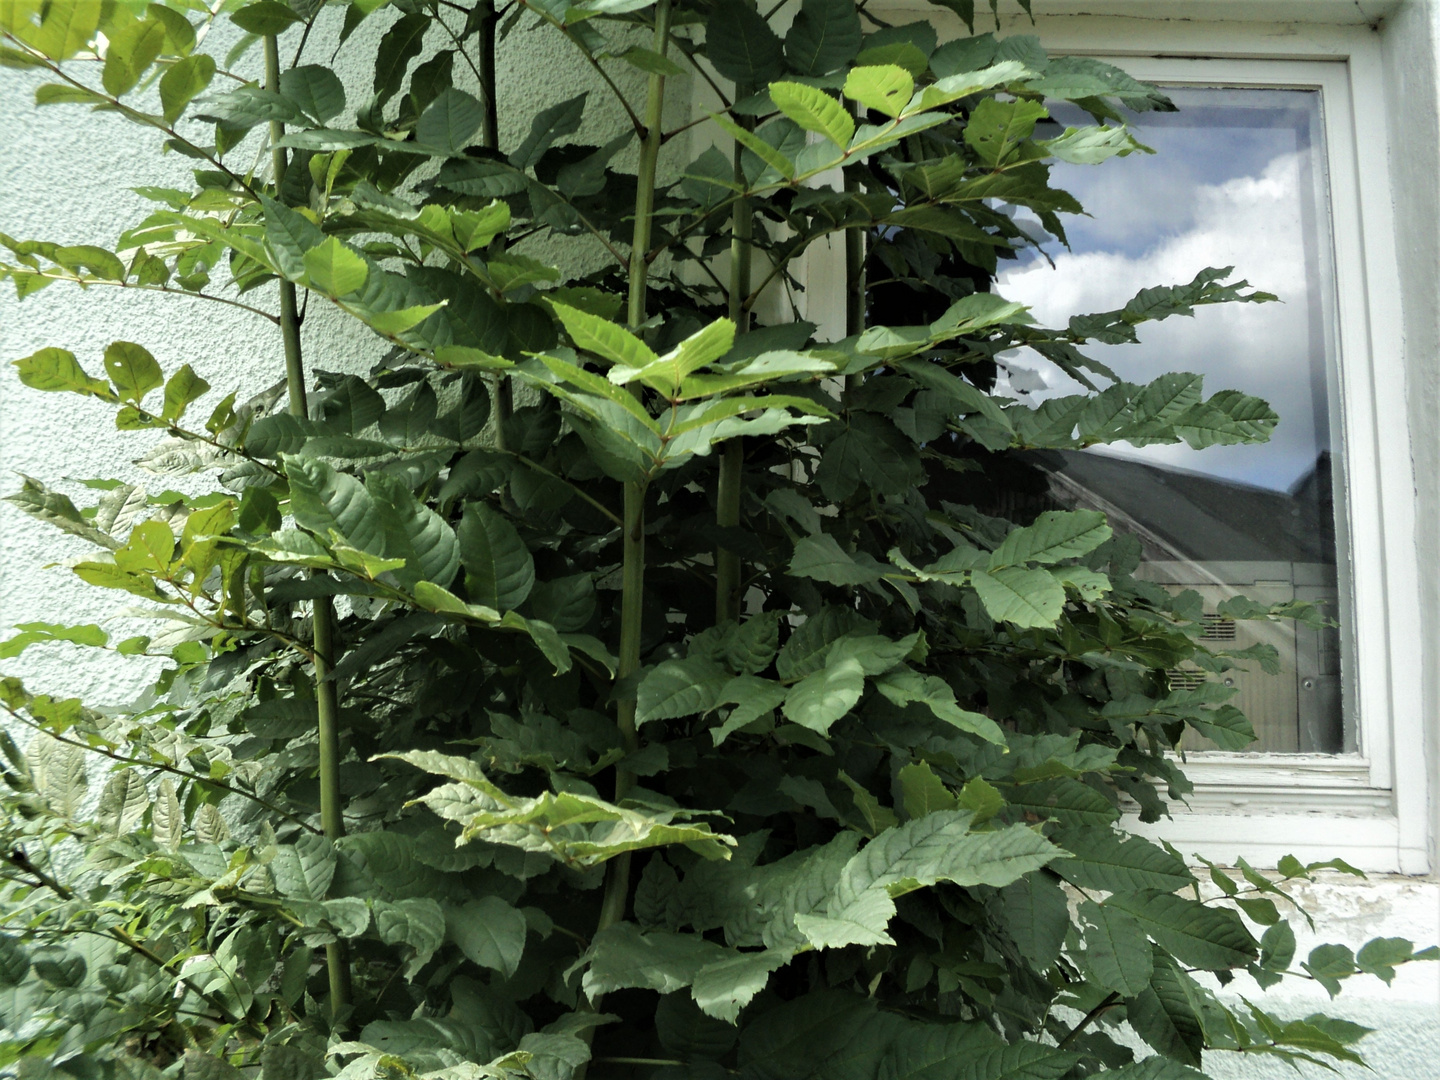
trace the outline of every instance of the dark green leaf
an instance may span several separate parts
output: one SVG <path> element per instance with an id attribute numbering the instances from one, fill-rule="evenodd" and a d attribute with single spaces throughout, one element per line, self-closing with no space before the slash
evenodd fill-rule
<path id="1" fill-rule="evenodd" d="M 529 135 L 509 157 L 509 162 L 515 169 L 526 170 L 532 168 L 550 146 L 559 138 L 573 133 L 578 130 L 582 119 L 588 92 L 582 93 L 535 114 Z"/>
<path id="2" fill-rule="evenodd" d="M 460 156 L 472 136 L 478 129 L 484 117 L 484 106 L 471 95 L 453 88 L 448 88 L 439 94 L 420 117 L 415 130 L 417 141 L 439 153 L 452 157 Z"/>
<path id="3" fill-rule="evenodd" d="M 527 925 L 523 914 L 497 896 L 486 896 L 457 907 L 445 908 L 445 925 L 448 938 L 457 944 L 465 955 L 476 964 L 499 972 L 508 978 L 514 975 L 519 966 L 524 949 Z"/>
<path id="4" fill-rule="evenodd" d="M 1151 891 L 1111 896 L 1105 904 L 1135 917 L 1146 933 L 1183 963 L 1212 970 L 1241 967 L 1257 957 L 1257 944 L 1235 911 L 1210 906 L 1170 894 Z"/>
<path id="5" fill-rule="evenodd" d="M 705 55 L 720 74 L 731 81 L 754 88 L 763 86 L 780 77 L 783 71 L 784 57 L 783 45 L 765 19 L 751 6 L 741 0 L 725 0 L 715 6 L 707 22 Z"/>
<path id="6" fill-rule="evenodd" d="M 831 72 L 849 62 L 859 53 L 862 42 L 862 32 L 859 14 L 851 0 L 803 0 L 801 8 L 785 38 L 785 56 L 791 68 L 803 75 L 819 76 Z"/>
<path id="7" fill-rule="evenodd" d="M 1081 906 L 1079 914 L 1084 923 L 1084 965 L 1100 985 L 1129 999 L 1141 994 L 1149 984 L 1153 968 L 1153 955 L 1150 943 L 1137 920 L 1119 909 L 1087 900 Z"/>
<path id="8" fill-rule="evenodd" d="M 244 31 L 259 36 L 279 35 L 295 23 L 303 21 L 289 6 L 276 0 L 254 0 L 230 15 L 231 20 Z"/>
<path id="9" fill-rule="evenodd" d="M 526 545 L 509 521 L 483 503 L 467 503 L 457 534 L 461 562 L 466 572 L 466 588 L 472 602 L 505 611 L 518 607 L 528 597 L 535 581 L 534 561 Z"/>
<path id="10" fill-rule="evenodd" d="M 308 118 L 321 126 L 344 111 L 346 104 L 346 97 L 343 85 L 333 71 L 326 67 L 312 64 L 295 67 L 282 72 L 280 83 L 280 92 L 297 105 Z"/>

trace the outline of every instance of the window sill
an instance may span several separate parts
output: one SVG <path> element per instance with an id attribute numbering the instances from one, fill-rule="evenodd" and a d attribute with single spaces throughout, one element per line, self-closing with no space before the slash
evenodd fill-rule
<path id="1" fill-rule="evenodd" d="M 1299 755 L 1261 755 L 1216 752 L 1193 755 L 1181 766 L 1196 788 L 1188 800 L 1193 813 L 1249 813 L 1258 809 L 1266 812 L 1299 814 L 1321 812 L 1330 815 L 1357 816 L 1393 815 L 1393 796 L 1389 790 L 1372 787 L 1370 762 L 1357 756 Z"/>
<path id="2" fill-rule="evenodd" d="M 1141 835 L 1169 841 L 1187 856 L 1194 853 L 1231 866 L 1239 856 L 1259 869 L 1272 868 L 1282 856 L 1293 855 L 1304 862 L 1339 858 L 1368 873 L 1425 874 L 1430 870 L 1426 848 L 1404 843 L 1392 791 L 1370 786 L 1370 764 L 1359 756 L 1333 757 L 1314 755 L 1274 756 L 1210 753 L 1193 756 L 1182 766 L 1196 788 L 1185 803 L 1171 804 L 1171 818 L 1145 825 L 1129 813 L 1125 826 Z"/>

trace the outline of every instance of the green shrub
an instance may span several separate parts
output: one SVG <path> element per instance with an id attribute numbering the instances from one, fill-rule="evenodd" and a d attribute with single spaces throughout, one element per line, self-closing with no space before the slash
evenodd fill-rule
<path id="1" fill-rule="evenodd" d="M 1171 108 L 1161 93 L 1096 60 L 1048 59 L 1033 38 L 973 36 L 938 46 L 928 25 L 870 29 L 851 0 L 806 0 L 783 38 L 741 0 L 591 0 L 511 6 L 407 0 L 370 59 L 374 96 L 355 102 L 309 38 L 319 3 L 146 4 L 17 0 L 0 9 L 1 62 L 54 73 L 37 98 L 118 111 L 139 137 L 197 159 L 192 190 L 145 190 L 157 208 L 107 250 L 1 236 L 20 297 L 57 282 L 172 292 L 250 307 L 284 340 L 285 382 L 191 412 L 210 384 L 124 340 L 83 362 L 58 346 L 15 361 L 27 387 L 88 395 L 123 428 L 159 433 L 150 467 L 216 478 L 201 498 L 107 482 L 91 507 L 29 479 L 11 502 L 95 548 L 72 572 L 159 618 L 153 636 L 113 641 L 102 627 L 24 624 L 0 656 L 56 641 L 167 659 L 155 688 L 133 708 L 98 710 L 3 683 L 7 874 L 0 896 L 0 1063 L 26 1077 L 485 1077 L 1010 1078 L 1187 1078 L 1211 1051 L 1352 1062 L 1363 1028 L 1321 1016 L 1289 1022 L 1215 996 L 1213 980 L 1392 976 L 1409 942 L 1321 947 L 1297 964 L 1287 886 L 1318 866 L 1211 868 L 1203 885 L 1177 850 L 1124 832 L 1123 808 L 1153 822 L 1190 789 L 1172 751 L 1187 730 L 1235 748 L 1254 736 L 1222 685 L 1172 691 L 1165 672 L 1187 661 L 1213 672 L 1270 658 L 1208 649 L 1197 599 L 1135 579 L 1139 546 L 1089 510 L 995 517 L 955 477 L 1003 483 L 1013 452 L 1140 439 L 1196 445 L 1264 441 L 1277 419 L 1265 403 L 1179 373 L 1129 386 L 1080 350 L 1199 305 L 1272 300 L 1220 269 L 1053 330 L 986 289 L 999 260 L 1032 242 L 1004 211 L 1028 207 L 1058 236 L 1075 200 L 1049 185 L 1049 165 L 1141 151 L 1117 111 Z M 628 63 L 648 77 L 626 127 L 577 144 L 585 96 L 536 112 L 523 143 L 498 145 L 494 48 L 518 20 L 563 37 L 607 78 Z M 795 315 L 795 259 L 833 233 L 846 234 L 849 324 L 835 341 Z M 299 292 L 372 330 L 374 367 L 365 377 L 304 370 Z M 686 70 L 714 84 L 718 147 L 661 172 L 665 86 Z M 993 394 L 996 355 L 1025 345 L 1095 390 L 1035 407 Z M 903 310 L 866 304 L 866 238 L 912 283 Z M 600 251 L 609 262 L 583 277 L 540 261 L 533 238 Z M 1098 125 L 1039 139 L 1045 99 L 1073 99 Z M 199 51 L 197 30 L 216 18 L 248 32 L 227 58 Z M 264 84 L 218 78 L 253 45 L 265 53 Z M 1247 606 L 1241 618 L 1317 618 L 1311 608 Z M 1122 1021 L 1150 1048 L 1142 1061 L 1114 1037 Z M 343 40 L 379 6 L 352 0 Z M 760 297 L 792 316 L 756 323 Z M 638 142 L 636 174 L 612 165 Z"/>

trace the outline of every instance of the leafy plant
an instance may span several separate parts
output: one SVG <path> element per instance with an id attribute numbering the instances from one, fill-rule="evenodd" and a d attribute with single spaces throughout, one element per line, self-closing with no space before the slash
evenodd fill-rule
<path id="1" fill-rule="evenodd" d="M 847 0 L 804 0 L 789 26 L 739 0 L 405 1 L 370 59 L 374 88 L 358 107 L 330 66 L 301 62 L 319 4 L 17 0 L 0 8 L 1 62 L 51 73 L 36 100 L 109 109 L 198 163 L 192 190 L 145 190 L 158 207 L 106 249 L 0 236 L 20 297 L 57 283 L 156 291 L 240 307 L 275 326 L 288 361 L 281 383 L 192 412 L 210 384 L 127 340 L 83 361 L 59 346 L 14 361 L 27 387 L 92 396 L 120 427 L 162 434 L 142 460 L 154 473 L 216 476 L 201 498 L 104 481 L 92 507 L 28 478 L 12 503 L 95 547 L 71 571 L 158 619 L 154 636 L 113 641 L 104 627 L 23 623 L 0 657 L 57 641 L 168 659 L 154 690 L 128 709 L 96 709 L 0 681 L 7 808 L 0 971 L 4 1063 L 22 1076 L 138 1077 L 751 1077 L 1184 1078 L 1215 1051 L 1352 1062 L 1363 1028 L 1321 1015 L 1287 1022 L 1213 992 L 1233 978 L 1340 980 L 1434 955 L 1397 940 L 1318 948 L 1297 965 L 1289 884 L 1337 863 L 1194 872 L 1180 852 L 1124 832 L 1122 809 L 1154 822 L 1190 787 L 1171 752 L 1188 729 L 1229 748 L 1254 738 L 1222 684 L 1171 691 L 1166 671 L 1272 661 L 1204 645 L 1199 599 L 1135 579 L 1140 548 L 1092 511 L 1052 511 L 1015 521 L 991 512 L 1013 451 L 1138 441 L 1207 445 L 1265 440 L 1277 418 L 1264 402 L 1181 373 L 1130 386 L 1081 350 L 1200 305 L 1271 300 L 1216 268 L 1052 330 L 988 289 L 999 260 L 1032 243 L 1006 209 L 1028 207 L 1056 237 L 1079 204 L 1049 183 L 1049 164 L 1141 152 L 1120 111 L 1171 108 L 1161 92 L 1095 60 L 1047 57 L 1032 37 L 973 36 L 939 45 L 930 25 L 886 26 Z M 496 43 L 525 23 L 564 37 L 620 98 L 630 125 L 598 144 L 568 142 L 587 114 L 584 95 L 539 111 L 519 146 L 498 143 Z M 304 369 L 300 291 L 373 331 L 375 367 L 364 377 Z M 799 317 L 796 259 L 835 233 L 845 234 L 849 324 L 835 341 Z M 714 144 L 661 184 L 660 157 L 685 144 L 662 127 L 667 86 L 684 72 L 715 91 Z M 1034 348 L 1092 390 L 1035 407 L 992 394 L 999 353 Z M 612 260 L 586 276 L 539 260 L 531 238 L 586 237 Z M 1041 139 L 1035 129 L 1050 99 L 1075 101 L 1097 124 Z M 221 19 L 247 35 L 223 58 L 201 51 L 202 31 Z M 1233 602 L 1236 618 L 1316 617 L 1310 609 Z M 644 101 L 625 99 L 612 72 L 624 64 L 646 73 Z M 351 0 L 340 45 L 382 7 Z M 1155 1053 L 1140 1060 L 1111 1033 L 1124 1021 Z M 263 80 L 239 70 L 252 45 L 263 51 Z M 636 141 L 636 174 L 612 165 Z"/>

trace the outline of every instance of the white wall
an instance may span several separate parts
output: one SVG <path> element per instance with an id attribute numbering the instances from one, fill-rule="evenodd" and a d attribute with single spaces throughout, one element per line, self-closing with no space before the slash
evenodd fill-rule
<path id="1" fill-rule="evenodd" d="M 95 371 L 104 345 L 118 337 L 147 344 L 167 370 L 187 360 L 217 389 L 194 407 L 201 412 L 231 388 L 265 386 L 283 369 L 278 337 L 269 323 L 218 305 L 98 287 L 84 293 L 56 284 L 20 304 L 7 288 L 0 297 L 0 490 L 19 486 L 13 472 L 26 472 L 80 495 L 79 477 L 116 477 L 160 489 L 175 485 L 128 466 L 158 435 L 114 432 L 105 406 L 69 395 L 41 394 L 20 386 L 8 361 L 49 345 L 66 346 Z M 1437 209 L 1440 205 L 1435 43 L 1440 37 L 1440 5 L 1410 0 L 1379 26 L 1386 58 L 1405 310 L 1406 378 L 1419 490 L 1417 542 L 1429 574 L 1423 575 L 1425 711 L 1433 737 L 1440 684 L 1440 545 L 1440 412 Z M 146 212 L 147 203 L 126 189 L 142 184 L 185 186 L 188 160 L 157 155 L 158 138 L 109 116 L 69 106 L 38 110 L 30 103 L 38 76 L 0 67 L 0 230 L 12 236 L 105 245 Z M 106 619 L 116 602 L 52 563 L 87 549 L 0 503 L 0 626 L 30 620 L 72 623 Z M 1335 1005 L 1342 1014 L 1381 1030 L 1366 1045 L 1376 1072 L 1345 1071 L 1393 1080 L 1440 1080 L 1440 963 L 1405 970 L 1389 991 L 1373 980 L 1356 980 Z M 1374 935 L 1407 936 L 1423 944 L 1440 942 L 1440 887 L 1427 880 L 1389 878 L 1358 885 L 1336 876 L 1304 891 L 1310 907 L 1326 914 L 1318 938 L 1358 945 Z M 557 35 L 516 31 L 501 54 L 503 144 L 515 145 L 533 110 L 593 87 L 586 131 L 617 131 L 622 113 Z M 65 646 L 50 646 L 0 664 L 5 673 L 22 675 L 34 689 L 81 695 L 94 704 L 120 704 L 136 693 L 153 674 L 148 662 L 107 658 Z M 381 350 L 332 313 L 316 307 L 304 331 L 309 363 L 333 369 L 363 370 Z M 1210 1068 L 1216 1077 L 1294 1076 L 1285 1066 L 1215 1057 Z M 1353 11 L 1363 19 L 1385 14 L 1394 4 L 1341 5 L 1332 0 L 1291 1 L 1293 10 Z M 1326 1004 L 1323 992 L 1302 987 L 1281 994 L 1285 1010 L 1301 1015 Z M 358 34 L 343 56 L 361 57 L 392 17 L 381 11 Z M 555 252 L 573 266 L 585 266 L 591 257 L 578 240 Z M 1188 17 L 1225 8 L 1229 0 L 1189 0 Z M 1130 0 L 1123 14 L 1153 15 L 1167 4 Z M 1057 1 L 1078 10 L 1093 10 L 1115 0 Z M 332 20 L 312 45 L 318 57 L 336 30 Z M 366 78 L 353 69 L 346 78 L 357 101 Z M 1424 747 L 1434 777 L 1437 757 L 1433 742 Z M 638 75 L 622 84 L 638 97 Z"/>

